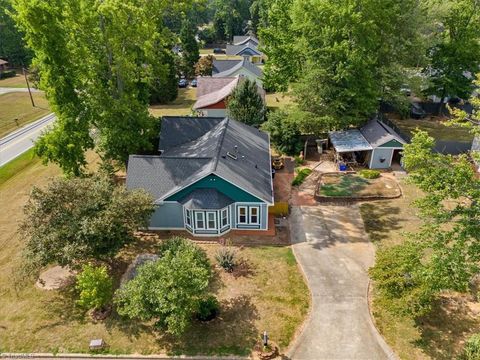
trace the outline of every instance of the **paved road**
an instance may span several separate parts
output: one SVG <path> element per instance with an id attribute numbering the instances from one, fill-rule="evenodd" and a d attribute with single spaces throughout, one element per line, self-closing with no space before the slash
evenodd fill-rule
<path id="1" fill-rule="evenodd" d="M 395 357 L 373 325 L 368 308 L 367 297 L 368 279 L 367 270 L 374 262 L 374 249 L 365 233 L 357 205 L 347 206 L 318 206 L 294 206 L 290 218 L 293 248 L 296 257 L 306 276 L 313 297 L 312 312 L 301 334 L 295 343 L 289 355 L 292 359 L 307 360 L 338 359 L 395 359 Z"/>
<path id="2" fill-rule="evenodd" d="M 0 87 L 0 95 L 3 94 L 15 92 L 28 92 L 28 88 L 18 88 Z M 31 87 L 31 92 L 38 92 L 41 91 L 33 88 L 32 89 Z"/>
<path id="3" fill-rule="evenodd" d="M 0 166 L 1 166 L 7 163 L 23 153 L 33 147 L 35 141 L 55 120 L 55 114 L 50 114 L 32 123 L 31 123 L 1 139 L 0 140 Z"/>

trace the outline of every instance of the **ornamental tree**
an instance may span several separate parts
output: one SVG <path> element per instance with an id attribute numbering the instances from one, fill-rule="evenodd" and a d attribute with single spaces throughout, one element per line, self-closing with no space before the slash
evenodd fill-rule
<path id="1" fill-rule="evenodd" d="M 81 307 L 88 309 L 101 310 L 110 302 L 113 292 L 113 281 L 109 274 L 106 266 L 100 266 L 96 267 L 91 264 L 84 264 L 81 272 L 77 276 L 76 289 L 80 292 L 79 299 L 77 302 Z"/>
<path id="2" fill-rule="evenodd" d="M 44 190 L 34 186 L 24 210 L 25 218 L 21 224 L 20 229 L 26 241 L 26 258 L 35 265 L 40 267 L 52 263 L 75 268 L 89 260 L 109 261 L 127 244 L 134 240 L 134 232 L 140 227 L 145 227 L 154 209 L 151 197 L 142 190 L 127 191 L 124 187 L 115 185 L 107 179 L 99 177 L 88 178 L 54 179 Z"/>
<path id="3" fill-rule="evenodd" d="M 199 304 L 206 294 L 211 274 L 210 264 L 204 252 L 190 241 L 182 238 L 173 238 L 161 247 L 158 260 L 148 262 L 138 268 L 136 276 L 125 284 L 116 292 L 115 301 L 119 314 L 131 318 L 135 318 L 146 321 L 155 320 L 156 326 L 174 335 L 181 335 L 190 323 L 192 318 L 199 308 Z"/>
<path id="4" fill-rule="evenodd" d="M 259 88 L 255 82 L 246 78 L 240 80 L 240 82 L 234 90 L 228 100 L 227 109 L 228 116 L 235 120 L 251 125 L 256 125 L 263 123 L 265 119 L 266 108 L 263 100 L 259 92 Z"/>

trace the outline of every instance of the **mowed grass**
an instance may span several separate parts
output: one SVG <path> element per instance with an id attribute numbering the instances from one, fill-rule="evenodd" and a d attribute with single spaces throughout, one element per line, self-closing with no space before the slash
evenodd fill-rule
<path id="1" fill-rule="evenodd" d="M 6 164 L 0 167 L 0 187 L 6 182 L 17 174 L 21 172 L 25 169 L 41 161 L 38 157 L 35 156 L 33 149 L 30 149 L 13 160 Z"/>
<path id="2" fill-rule="evenodd" d="M 289 105 L 293 105 L 294 101 L 290 95 L 283 93 L 268 93 L 266 96 L 266 103 L 267 107 L 274 109 L 281 108 L 283 108 Z"/>
<path id="3" fill-rule="evenodd" d="M 412 135 L 417 128 L 426 131 L 431 136 L 438 140 L 450 141 L 469 142 L 473 141 L 473 137 L 466 128 L 446 126 L 443 121 L 437 118 L 429 119 L 400 119 L 396 118 L 392 119 L 397 126 L 408 135 Z"/>
<path id="4" fill-rule="evenodd" d="M 407 316 L 402 317 L 394 315 L 382 307 L 375 301 L 376 297 L 375 284 L 372 283 L 372 310 L 375 322 L 377 327 L 388 343 L 401 359 L 442 359 L 446 360 L 457 358 L 462 351 L 463 343 L 471 334 L 480 332 L 480 319 L 478 315 L 480 304 L 468 296 L 459 294 L 444 294 L 439 301 L 435 303 L 431 315 L 415 320 Z M 412 205 L 412 201 L 422 196 L 422 192 L 414 186 L 401 181 L 403 196 L 397 199 L 371 202 L 362 204 L 360 208 L 367 232 L 379 251 L 383 247 L 387 247 L 402 243 L 406 238 L 406 233 L 417 231 L 421 224 L 417 209 Z"/>
<path id="5" fill-rule="evenodd" d="M 178 89 L 178 96 L 176 100 L 168 104 L 162 105 L 154 105 L 150 106 L 150 112 L 153 116 L 157 117 L 166 116 L 186 116 L 192 114 L 192 107 L 196 100 L 196 88 L 189 87 L 187 88 L 182 88 Z"/>
<path id="6" fill-rule="evenodd" d="M 0 87 L 17 88 L 27 88 L 27 84 L 24 76 L 19 74 L 18 74 L 14 77 L 4 79 L 0 79 Z"/>
<path id="7" fill-rule="evenodd" d="M 70 289 L 63 291 L 41 291 L 31 283 L 22 288 L 15 287 L 15 274 L 22 261 L 21 255 L 24 242 L 17 232 L 18 223 L 23 217 L 22 209 L 33 185 L 44 187 L 52 177 L 60 176 L 60 170 L 54 165 L 44 166 L 38 161 L 33 161 L 0 185 L 0 208 L 7 210 L 0 212 L 0 324 L 0 352 L 88 352 L 88 342 L 94 338 L 103 338 L 109 345 L 109 352 L 116 354 L 138 353 L 147 354 L 230 354 L 247 355 L 264 330 L 285 350 L 308 312 L 310 296 L 290 247 L 239 247 L 239 257 L 244 260 L 236 272 L 229 274 L 215 268 L 211 288 L 221 302 L 221 312 L 220 317 L 206 324 L 195 323 L 184 336 L 175 339 L 153 329 L 152 324 L 126 320 L 113 315 L 104 322 L 93 323 L 87 314 L 75 306 L 76 294 Z M 153 252 L 158 240 L 153 237 L 143 238 L 123 251 L 117 260 L 121 268 L 125 266 L 139 253 Z M 219 244 L 202 245 L 214 265 L 213 258 Z"/>
<path id="8" fill-rule="evenodd" d="M 0 138 L 21 127 L 42 117 L 50 113 L 49 106 L 44 94 L 39 92 L 32 93 L 36 107 L 33 107 L 28 93 L 20 92 L 0 94 Z"/>

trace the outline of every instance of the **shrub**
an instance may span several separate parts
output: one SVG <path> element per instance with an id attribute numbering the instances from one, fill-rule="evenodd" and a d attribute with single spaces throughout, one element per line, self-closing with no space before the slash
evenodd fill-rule
<path id="1" fill-rule="evenodd" d="M 159 259 L 155 261 L 149 261 L 137 268 L 137 276 L 125 283 L 116 293 L 115 301 L 118 313 L 123 316 L 144 321 L 155 321 L 155 325 L 173 335 L 182 335 L 199 309 L 200 303 L 207 293 L 211 272 L 210 265 L 204 251 L 187 239 L 176 237 L 166 242 L 161 246 Z"/>
<path id="2" fill-rule="evenodd" d="M 217 261 L 220 267 L 222 267 L 225 271 L 230 272 L 232 272 L 237 263 L 236 258 L 236 252 L 233 248 L 227 247 L 221 247 L 217 252 L 215 256 L 215 258 Z"/>
<path id="3" fill-rule="evenodd" d="M 16 72 L 13 70 L 8 70 L 10 71 L 6 71 L 0 72 L 0 79 L 2 79 L 11 78 L 16 76 Z"/>
<path id="4" fill-rule="evenodd" d="M 359 171 L 360 176 L 361 176 L 366 179 L 375 179 L 379 177 L 380 177 L 380 171 L 376 170 L 366 169 Z"/>
<path id="5" fill-rule="evenodd" d="M 98 310 L 104 308 L 109 302 L 112 296 L 113 282 L 108 273 L 106 266 L 102 266 L 96 267 L 90 264 L 87 264 L 82 267 L 82 272 L 77 275 L 77 280 L 76 289 L 80 291 L 79 299 L 77 302 L 82 308 Z"/>
<path id="6" fill-rule="evenodd" d="M 466 360 L 479 360 L 480 358 L 480 334 L 473 334 L 466 342 L 464 348 L 463 359 Z"/>
<path id="7" fill-rule="evenodd" d="M 218 301 L 215 296 L 211 295 L 200 301 L 198 311 L 196 315 L 197 319 L 201 321 L 208 321 L 213 319 L 218 315 L 220 306 Z"/>
<path id="8" fill-rule="evenodd" d="M 304 165 L 305 161 L 304 159 L 299 156 L 295 156 L 294 158 L 295 160 L 296 166 L 299 166 Z"/>
<path id="9" fill-rule="evenodd" d="M 307 176 L 308 177 L 312 172 L 312 170 L 308 168 L 303 168 L 305 169 L 300 170 L 297 175 L 292 182 L 293 187 L 294 186 L 298 186 L 303 183 Z"/>

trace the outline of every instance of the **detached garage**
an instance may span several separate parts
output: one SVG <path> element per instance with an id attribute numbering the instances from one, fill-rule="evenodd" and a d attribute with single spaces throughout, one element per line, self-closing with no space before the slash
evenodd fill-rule
<path id="1" fill-rule="evenodd" d="M 362 164 L 372 169 L 385 169 L 390 168 L 393 162 L 400 163 L 401 156 L 401 152 L 406 141 L 390 127 L 377 119 L 373 119 L 360 129 L 352 129 L 344 131 L 339 131 L 331 132 L 329 136 L 336 153 L 336 158 L 339 163 L 343 162 L 346 165 L 358 165 Z"/>

